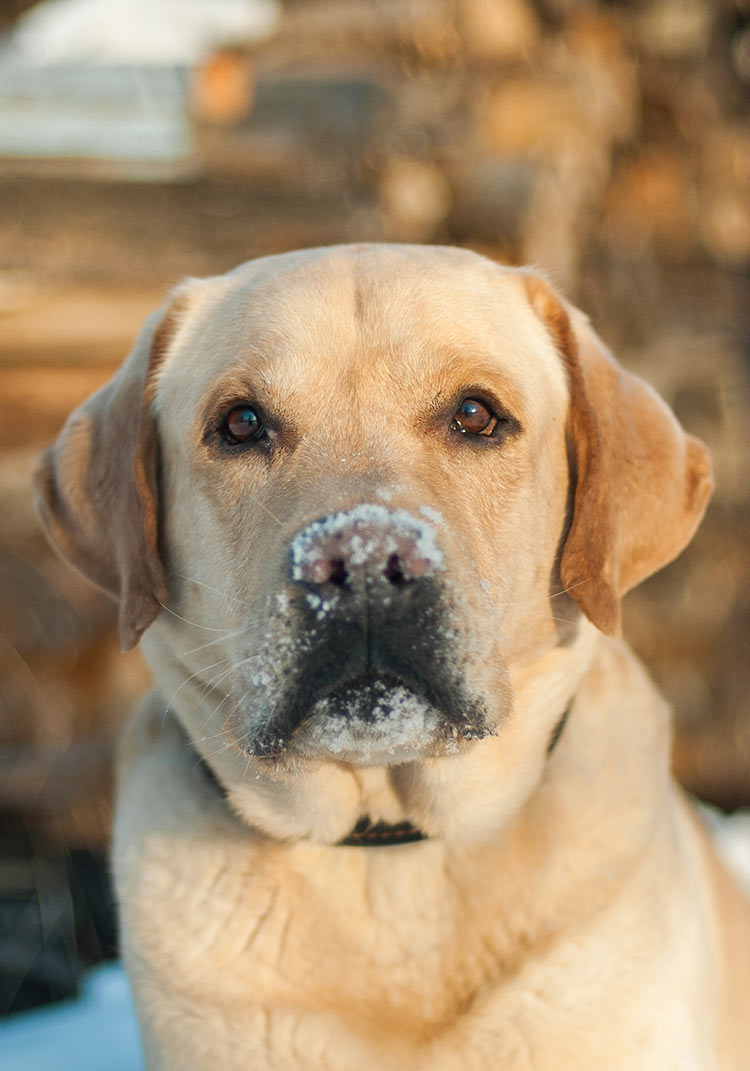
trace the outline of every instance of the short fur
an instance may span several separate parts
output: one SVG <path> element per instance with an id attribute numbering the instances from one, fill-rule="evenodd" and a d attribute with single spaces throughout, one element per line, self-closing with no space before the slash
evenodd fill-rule
<path id="1" fill-rule="evenodd" d="M 669 776 L 669 711 L 619 635 L 621 594 L 680 553 L 702 516 L 712 486 L 708 454 L 646 385 L 617 365 L 584 318 L 533 272 L 505 269 L 463 250 L 401 246 L 349 246 L 256 260 L 221 278 L 184 283 L 164 314 L 150 322 L 118 377 L 73 416 L 39 468 L 40 510 L 51 537 L 76 566 L 119 600 L 123 645 L 142 639 L 157 685 L 125 733 L 120 760 L 114 860 L 124 948 L 150 1069 L 423 1069 L 741 1071 L 750 1050 L 750 1022 L 741 1007 L 750 988 L 750 908 L 720 866 L 696 816 Z M 397 719 L 365 720 L 346 748 L 315 704 L 271 754 L 252 753 L 259 731 L 286 712 L 284 682 L 317 641 L 335 669 L 341 591 L 312 616 L 299 608 L 310 593 L 289 570 L 289 548 L 307 525 L 333 514 L 351 527 L 369 502 L 386 518 L 410 517 L 405 531 L 430 531 L 439 545 L 425 626 L 445 680 L 458 680 L 489 726 L 478 740 L 453 717 L 453 746 L 422 730 L 394 745 Z M 462 398 L 480 395 L 512 414 L 515 432 L 490 442 L 459 434 L 451 418 Z M 271 428 L 268 448 L 231 451 L 220 441 L 221 414 L 238 401 L 259 406 Z M 427 839 L 393 847 L 340 846 L 361 818 L 419 827 Z M 374 568 L 368 560 L 357 613 L 373 609 Z M 388 623 L 389 599 L 407 598 L 384 586 L 375 617 Z M 419 699 L 420 725 L 445 717 Z M 547 745 L 566 708 L 570 716 L 551 755 Z"/>

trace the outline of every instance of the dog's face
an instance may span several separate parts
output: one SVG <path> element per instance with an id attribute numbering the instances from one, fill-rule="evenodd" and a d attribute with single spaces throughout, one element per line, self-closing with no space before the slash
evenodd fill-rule
<path id="1" fill-rule="evenodd" d="M 157 374 L 154 402 L 163 447 L 164 529 L 172 604 L 182 616 L 205 626 L 232 630 L 231 637 L 202 651 L 198 666 L 228 657 L 220 728 L 252 755 L 344 759 L 358 764 L 391 763 L 438 754 L 494 731 L 511 709 L 507 664 L 523 662 L 558 636 L 548 596 L 561 586 L 554 563 L 565 520 L 568 483 L 565 437 L 567 386 L 563 366 L 515 276 L 500 293 L 484 264 L 456 254 L 465 271 L 444 280 L 428 270 L 429 256 L 372 251 L 302 256 L 285 266 L 254 263 L 228 280 L 199 287 L 216 309 L 209 319 L 189 307 Z M 217 636 L 197 630 L 198 645 Z"/>
<path id="2" fill-rule="evenodd" d="M 415 818 L 430 832 L 446 830 L 459 784 L 498 778 L 512 807 L 539 775 L 550 733 L 585 666 L 595 626 L 617 632 L 620 594 L 682 549 L 702 513 L 711 482 L 704 449 L 682 432 L 652 392 L 616 366 L 578 313 L 568 309 L 537 276 L 501 268 L 470 253 L 448 249 L 368 246 L 316 250 L 252 262 L 227 276 L 181 286 L 167 311 L 150 324 L 120 376 L 75 416 L 41 469 L 42 512 L 55 539 L 81 569 L 120 599 L 123 637 L 130 644 L 158 616 L 144 640 L 160 689 L 243 813 L 271 832 L 341 837 L 356 819 L 368 770 L 384 770 L 393 816 Z"/>

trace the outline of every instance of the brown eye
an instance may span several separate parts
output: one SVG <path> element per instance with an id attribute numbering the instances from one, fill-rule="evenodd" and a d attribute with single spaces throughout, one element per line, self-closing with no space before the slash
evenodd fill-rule
<path id="1" fill-rule="evenodd" d="M 238 405 L 231 409 L 224 418 L 221 427 L 221 432 L 226 442 L 233 445 L 247 442 L 261 435 L 264 430 L 260 417 L 256 410 L 248 405 Z"/>
<path id="2" fill-rule="evenodd" d="M 498 422 L 498 418 L 481 402 L 475 399 L 468 398 L 463 400 L 453 419 L 453 429 L 465 434 L 480 435 L 487 437 L 492 434 Z"/>

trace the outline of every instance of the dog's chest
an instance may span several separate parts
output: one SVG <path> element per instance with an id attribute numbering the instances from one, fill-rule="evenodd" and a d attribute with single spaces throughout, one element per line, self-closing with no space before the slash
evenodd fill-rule
<path id="1" fill-rule="evenodd" d="M 256 841 L 231 823 L 209 823 L 182 843 L 174 833 L 146 835 L 137 858 L 126 859 L 126 872 L 139 878 L 120 884 L 126 934 L 138 934 L 138 942 L 125 949 L 138 996 L 140 1014 L 154 1040 L 154 1068 L 263 1067 L 349 1069 L 360 1064 L 379 1069 L 528 1068 L 531 1053 L 539 1071 L 584 1066 L 671 1068 L 677 1071 L 714 1066 L 695 1062 L 697 1023 L 686 1020 L 679 979 L 660 950 L 668 939 L 661 924 L 649 924 L 636 907 L 644 897 L 620 897 L 593 911 L 582 883 L 563 897 L 552 875 L 561 871 L 559 862 L 529 870 L 518 862 L 524 852 L 505 853 L 502 845 L 448 852 L 437 840 L 386 848 L 335 848 L 303 843 L 292 846 Z M 629 969 L 611 950 L 627 932 Z M 573 1052 L 561 1054 L 561 1038 L 576 1039 Z M 555 913 L 554 931 L 549 915 L 539 912 L 540 901 Z M 663 1011 L 655 1025 L 652 1008 L 656 1004 Z M 622 1061 L 613 1063 L 612 1041 Z M 639 1065 L 630 1044 L 637 1042 Z"/>
<path id="2" fill-rule="evenodd" d="M 281 1004 L 334 1012 L 353 1022 L 393 1021 L 415 1036 L 453 1021 L 484 982 L 499 971 L 508 946 L 503 923 L 493 905 L 486 877 L 474 885 L 445 861 L 442 845 L 426 843 L 383 848 L 332 848 L 304 845 L 220 857 L 211 843 L 194 844 L 184 875 L 176 865 L 153 867 L 150 895 L 141 898 L 141 910 L 149 913 L 149 931 L 160 939 L 151 951 L 162 963 L 164 978 L 179 978 L 181 987 L 195 1000 L 226 1007 L 239 1002 L 270 1006 Z M 159 845 L 153 845 L 153 859 L 164 858 Z M 203 851 L 206 859 L 197 861 L 195 853 Z"/>
<path id="3" fill-rule="evenodd" d="M 150 941 L 141 941 L 140 955 L 148 957 L 149 993 L 161 988 L 170 1020 L 157 1024 L 160 1042 L 175 1064 L 158 1055 L 154 1067 L 179 1067 L 190 1023 L 190 1065 L 196 1069 L 264 1067 L 349 1069 L 363 1062 L 371 1068 L 488 1068 L 527 1069 L 532 1039 L 536 1068 L 575 1067 L 583 1045 L 593 1045 L 591 1060 L 606 1060 L 597 1040 L 607 1037 L 608 1062 L 585 1065 L 629 1069 L 628 1038 L 635 1027 L 640 1047 L 663 1044 L 644 1035 L 641 1010 L 650 1004 L 639 997 L 634 1010 L 632 987 L 618 985 L 617 1001 L 606 1000 L 606 1032 L 597 1028 L 604 978 L 583 978 L 571 968 L 575 941 L 554 956 L 551 972 L 518 950 L 526 915 L 520 901 L 512 919 L 500 913 L 491 872 L 474 882 L 469 854 L 456 866 L 436 843 L 386 849 L 320 849 L 311 845 L 233 856 L 208 842 L 193 844 L 189 883 L 181 879 L 179 865 L 162 865 L 153 871 L 148 905 Z M 673 1052 L 664 1052 L 647 1065 L 685 1071 L 700 1064 L 674 1062 Z M 577 1038 L 575 1052 L 560 1054 L 562 1030 Z M 625 1063 L 612 1062 L 611 1039 L 620 1037 Z M 546 986 L 567 977 L 562 998 Z M 672 1037 L 689 1037 L 689 1024 L 681 1023 Z M 530 946 L 540 936 L 527 931 Z"/>

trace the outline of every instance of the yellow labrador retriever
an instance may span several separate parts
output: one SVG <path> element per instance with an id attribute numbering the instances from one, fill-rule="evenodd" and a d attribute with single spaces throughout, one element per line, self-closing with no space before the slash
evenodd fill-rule
<path id="1" fill-rule="evenodd" d="M 235 1069 L 595 1071 L 739 1071 L 750 1067 L 750 910 L 723 870 L 669 772 L 670 712 L 619 635 L 621 594 L 673 558 L 691 538 L 711 490 L 710 459 L 651 390 L 613 361 L 584 318 L 531 272 L 502 268 L 470 252 L 444 248 L 362 245 L 308 251 L 256 260 L 221 278 L 186 282 L 148 323 L 119 375 L 72 416 L 37 475 L 41 514 L 55 544 L 77 567 L 118 600 L 124 646 L 142 640 L 157 686 L 127 730 L 121 757 L 113 855 L 124 945 L 150 1069 Z"/>

